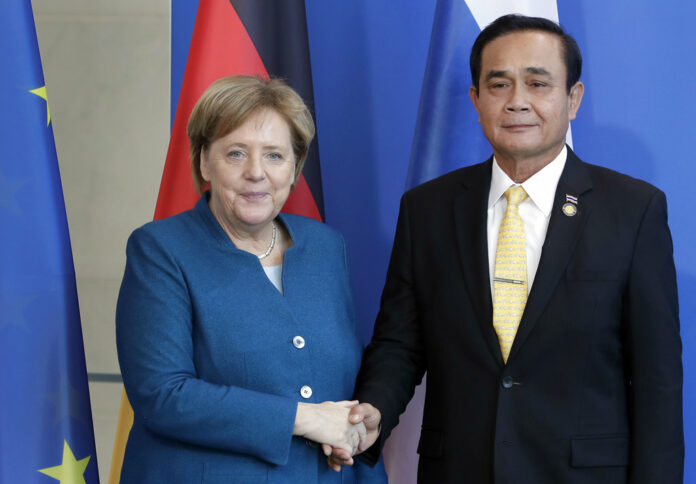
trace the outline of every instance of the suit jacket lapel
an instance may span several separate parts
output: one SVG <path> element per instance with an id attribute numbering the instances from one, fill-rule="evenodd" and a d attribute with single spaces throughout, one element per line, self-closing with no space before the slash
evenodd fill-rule
<path id="1" fill-rule="evenodd" d="M 588 193 L 592 189 L 592 183 L 586 169 L 574 153 L 568 148 L 568 157 L 556 191 L 552 212 L 539 264 L 520 324 L 508 360 L 508 364 L 515 357 L 538 321 L 565 270 L 568 262 L 592 209 L 592 200 Z M 565 216 L 561 208 L 566 201 L 566 193 L 578 197 L 578 209 L 575 216 Z"/>
<path id="2" fill-rule="evenodd" d="M 465 283 L 481 329 L 483 337 L 495 358 L 502 367 L 503 362 L 497 337 L 492 324 L 492 303 L 489 274 L 487 240 L 487 205 L 491 179 L 491 168 L 492 158 L 475 168 L 479 171 L 473 173 L 464 180 L 464 189 L 456 195 L 454 202 L 454 222 L 460 261 L 464 273 Z"/>

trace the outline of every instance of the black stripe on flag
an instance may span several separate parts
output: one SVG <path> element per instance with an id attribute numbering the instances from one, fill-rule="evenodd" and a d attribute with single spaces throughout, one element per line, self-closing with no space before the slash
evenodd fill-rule
<path id="1" fill-rule="evenodd" d="M 310 109 L 316 121 L 310 60 L 304 0 L 230 0 L 256 48 L 269 76 L 282 78 L 299 93 Z M 310 148 L 303 173 L 323 220 L 325 219 L 318 146 L 318 133 Z"/>

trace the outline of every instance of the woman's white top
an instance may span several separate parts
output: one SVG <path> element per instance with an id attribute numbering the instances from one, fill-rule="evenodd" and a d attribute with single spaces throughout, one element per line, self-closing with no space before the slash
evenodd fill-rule
<path id="1" fill-rule="evenodd" d="M 270 281 L 278 290 L 283 295 L 282 280 L 282 264 L 278 265 L 270 266 L 262 266 L 267 276 Z"/>

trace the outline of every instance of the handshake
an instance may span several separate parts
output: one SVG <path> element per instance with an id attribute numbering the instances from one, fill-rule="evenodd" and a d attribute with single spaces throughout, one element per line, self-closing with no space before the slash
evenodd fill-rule
<path id="1" fill-rule="evenodd" d="M 367 450 L 379 437 L 381 413 L 369 403 L 360 403 L 356 401 L 346 401 L 334 402 L 328 401 L 318 404 L 298 403 L 293 434 L 321 444 L 329 465 L 334 471 L 340 471 L 341 466 L 353 464 L 353 456 Z"/>

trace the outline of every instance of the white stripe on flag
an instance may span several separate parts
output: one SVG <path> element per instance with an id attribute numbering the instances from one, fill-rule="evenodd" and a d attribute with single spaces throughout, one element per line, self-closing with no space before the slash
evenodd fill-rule
<path id="1" fill-rule="evenodd" d="M 506 0 L 465 0 L 465 1 L 481 30 L 500 16 L 512 13 L 518 13 L 528 16 L 543 17 L 558 22 L 558 12 L 556 0 L 518 0 L 514 1 Z"/>

